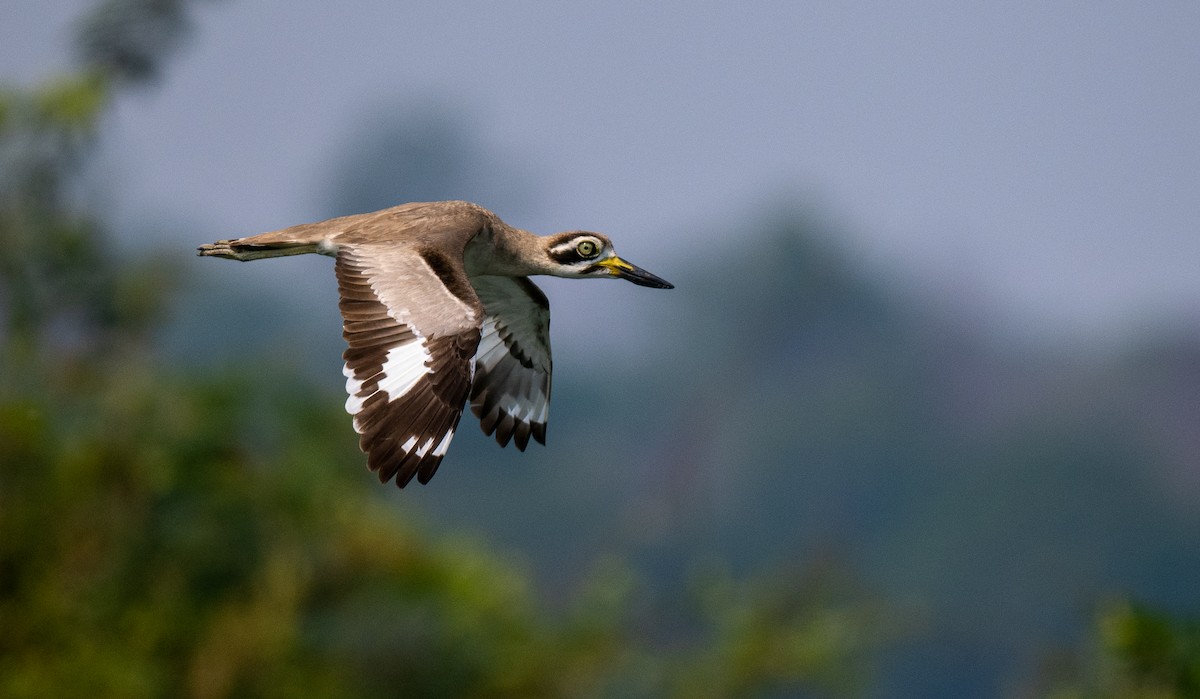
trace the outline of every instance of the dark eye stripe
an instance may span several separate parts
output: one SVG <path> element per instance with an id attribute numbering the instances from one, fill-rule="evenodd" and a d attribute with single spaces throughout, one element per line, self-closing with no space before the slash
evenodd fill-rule
<path id="1" fill-rule="evenodd" d="M 586 259 L 580 255 L 574 247 L 559 249 L 552 249 L 549 253 L 550 257 L 560 264 L 569 265 L 582 262 Z"/>

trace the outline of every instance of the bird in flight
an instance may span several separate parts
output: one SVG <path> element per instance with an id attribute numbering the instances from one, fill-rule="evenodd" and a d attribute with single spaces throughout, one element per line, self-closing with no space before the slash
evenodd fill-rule
<path id="1" fill-rule="evenodd" d="M 531 437 L 544 445 L 552 370 L 547 297 L 528 277 L 537 274 L 571 278 L 620 278 L 646 287 L 670 289 L 670 283 L 618 257 L 606 235 L 579 230 L 541 236 L 507 225 L 492 212 L 463 200 L 405 204 L 376 212 L 342 217 L 200 246 L 199 255 L 245 260 L 313 253 L 334 257 L 344 335 L 348 345 L 343 355 L 348 397 L 346 404 L 370 467 L 384 483 L 393 478 L 401 489 L 415 476 L 422 485 L 431 479 L 445 455 L 468 400 L 484 431 L 504 447 L 511 441 L 523 452 Z"/>

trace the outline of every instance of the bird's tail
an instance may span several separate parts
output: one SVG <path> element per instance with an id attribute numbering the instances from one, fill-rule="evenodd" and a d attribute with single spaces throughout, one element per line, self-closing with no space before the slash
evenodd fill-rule
<path id="1" fill-rule="evenodd" d="M 211 256 L 246 261 L 265 258 L 314 253 L 333 255 L 336 249 L 330 242 L 330 238 L 346 230 L 356 217 L 351 216 L 335 218 L 315 223 L 302 224 L 247 237 L 220 241 L 200 246 L 197 253 L 201 256 Z"/>
<path id="2" fill-rule="evenodd" d="M 199 256 L 210 256 L 245 261 L 274 257 L 314 253 L 318 252 L 318 245 L 311 243 L 287 242 L 254 242 L 253 238 L 244 238 L 240 239 L 223 240 L 210 244 L 201 245 L 197 248 Z"/>

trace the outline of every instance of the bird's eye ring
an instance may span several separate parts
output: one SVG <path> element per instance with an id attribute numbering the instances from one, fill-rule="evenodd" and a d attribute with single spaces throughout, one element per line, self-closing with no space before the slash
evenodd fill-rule
<path id="1" fill-rule="evenodd" d="M 584 240 L 577 243 L 576 250 L 578 254 L 585 258 L 591 258 L 598 254 L 600 248 L 594 240 Z"/>

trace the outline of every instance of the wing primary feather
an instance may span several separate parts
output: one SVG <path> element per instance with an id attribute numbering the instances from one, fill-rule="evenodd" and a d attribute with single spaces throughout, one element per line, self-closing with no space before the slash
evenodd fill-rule
<path id="1" fill-rule="evenodd" d="M 482 335 L 476 355 L 476 376 L 471 392 L 471 410 L 480 420 L 481 429 L 503 447 L 511 443 L 523 452 L 531 439 L 544 444 L 551 366 L 548 327 L 549 322 L 548 303 L 539 289 L 526 278 L 485 277 L 472 279 L 486 314 L 481 327 Z"/>
<path id="2" fill-rule="evenodd" d="M 468 284 L 465 274 L 447 259 L 440 259 L 436 274 L 417 255 L 389 249 L 386 256 L 373 250 L 368 255 L 355 245 L 340 247 L 335 268 L 338 276 L 344 335 L 348 346 L 343 354 L 348 393 L 347 408 L 360 435 L 359 446 L 366 453 L 368 466 L 384 482 L 392 480 L 403 489 L 415 476 L 422 484 L 429 480 L 444 457 L 470 393 L 473 363 L 480 337 L 478 322 L 483 310 L 472 311 L 473 296 L 459 287 L 452 298 L 444 289 L 445 281 L 459 274 L 463 286 Z M 390 309 L 376 286 L 369 281 L 375 273 L 386 279 L 405 278 L 428 289 L 428 295 L 444 294 L 454 309 L 450 314 L 414 314 L 395 305 L 405 303 L 392 297 Z"/>

